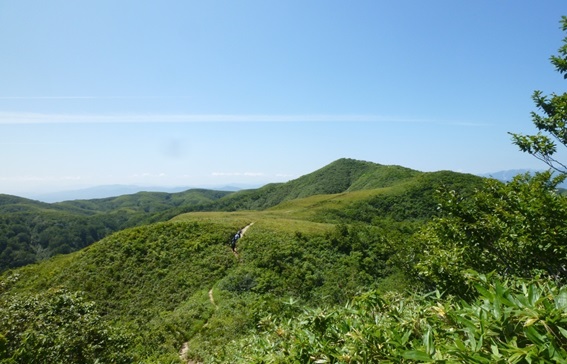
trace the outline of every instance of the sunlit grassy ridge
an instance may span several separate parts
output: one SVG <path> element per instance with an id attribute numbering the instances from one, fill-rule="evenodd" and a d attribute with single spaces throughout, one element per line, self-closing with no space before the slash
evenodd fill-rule
<path id="1" fill-rule="evenodd" d="M 204 209 L 221 210 L 261 210 L 275 206 L 283 202 L 323 194 L 335 194 L 344 192 L 387 187 L 397 185 L 420 175 L 421 172 L 398 166 L 388 166 L 345 158 L 336 161 L 318 170 L 286 183 L 278 183 L 270 184 L 255 190 L 247 190 L 234 193 L 214 202 Z"/>
<path id="2" fill-rule="evenodd" d="M 382 291 L 407 289 L 405 274 L 390 262 L 404 240 L 436 212 L 435 190 L 454 187 L 465 192 L 475 188 L 481 178 L 451 172 L 427 173 L 351 160 L 340 160 L 320 170 L 291 182 L 223 196 L 217 195 L 214 200 L 173 207 L 154 214 L 143 215 L 147 221 L 164 219 L 170 216 L 170 220 L 126 229 L 115 233 L 75 253 L 58 256 L 3 274 L 0 279 L 0 296 L 7 300 L 27 301 L 44 297 L 54 302 L 69 293 L 80 292 L 85 299 L 95 302 L 99 315 L 94 318 L 122 333 L 118 337 L 127 339 L 127 345 L 112 348 L 119 354 L 136 362 L 178 362 L 180 348 L 187 342 L 189 357 L 208 362 L 221 358 L 230 361 L 224 354 L 227 343 L 248 334 L 265 314 L 281 312 L 285 307 L 284 301 L 291 299 L 306 307 L 343 305 L 358 293 L 370 289 Z M 163 209 L 164 195 L 141 194 L 139 200 L 132 197 L 104 202 L 86 201 L 69 204 L 84 210 L 112 209 L 108 203 L 119 203 L 120 209 L 152 210 L 152 198 L 159 202 L 155 209 Z M 14 342 L 11 332 L 31 332 L 8 319 L 0 327 L 0 345 L 3 336 Z M 236 231 L 253 223 L 237 244 L 235 255 L 229 246 L 229 241 Z M 19 313 L 0 304 L 0 312 Z M 209 301 L 209 290 L 216 304 Z M 186 209 L 195 211 L 175 215 Z M 78 299 L 71 295 L 70 305 Z"/>
<path id="3" fill-rule="evenodd" d="M 466 175 L 449 172 L 425 173 L 398 166 L 387 166 L 349 159 L 340 159 L 316 171 L 286 183 L 272 184 L 253 190 L 240 191 L 235 193 L 197 189 L 176 193 L 142 192 L 130 195 L 100 199 L 69 201 L 53 204 L 48 204 L 8 195 L 0 195 L 0 271 L 40 261 L 54 255 L 73 252 L 89 245 L 113 232 L 126 228 L 170 219 L 185 212 L 266 210 L 284 203 L 278 209 L 289 207 L 287 218 L 297 220 L 303 219 L 323 223 L 339 223 L 346 220 L 368 222 L 381 210 L 381 218 L 391 217 L 398 221 L 410 218 L 429 218 L 434 210 L 432 192 L 442 184 L 450 184 Z M 468 183 L 476 183 L 480 178 L 467 175 Z M 427 205 L 416 205 L 412 202 L 428 200 Z M 345 206 L 351 210 L 344 212 Z M 305 199 L 302 203 L 294 201 Z M 443 178 L 441 174 L 450 174 Z M 290 205 L 284 204 L 293 201 Z"/>
<path id="4" fill-rule="evenodd" d="M 187 215 L 175 221 L 128 229 L 108 237 L 84 250 L 65 256 L 56 257 L 40 264 L 30 265 L 4 275 L 2 279 L 2 295 L 6 297 L 34 292 L 41 294 L 53 286 L 73 292 L 85 292 L 86 298 L 94 301 L 109 323 L 123 327 L 132 334 L 132 356 L 160 361 L 172 360 L 185 339 L 200 342 L 199 347 L 210 352 L 219 341 L 224 341 L 253 327 L 256 312 L 261 306 L 277 297 L 295 296 L 308 302 L 326 297 L 339 303 L 355 292 L 360 285 L 370 283 L 373 276 L 346 254 L 335 247 L 332 227 L 313 222 L 273 218 L 257 220 L 238 244 L 239 258 L 234 256 L 227 243 L 232 234 L 253 218 L 261 217 L 253 212 L 244 216 L 238 213 L 232 217 L 227 213 L 216 215 L 202 213 Z M 205 291 L 216 286 L 218 310 L 205 300 Z"/>

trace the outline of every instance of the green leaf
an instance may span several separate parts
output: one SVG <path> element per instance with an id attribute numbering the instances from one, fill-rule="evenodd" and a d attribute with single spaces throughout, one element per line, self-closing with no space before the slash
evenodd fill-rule
<path id="1" fill-rule="evenodd" d="M 491 301 L 494 299 L 494 296 L 492 292 L 490 292 L 480 284 L 475 284 L 475 287 L 480 294 Z"/>
<path id="2" fill-rule="evenodd" d="M 433 334 L 430 326 L 427 331 L 425 333 L 423 337 L 423 342 L 426 349 L 427 354 L 429 355 L 433 355 L 435 351 L 435 349 L 433 341 Z"/>
<path id="3" fill-rule="evenodd" d="M 562 328 L 563 327 L 559 327 L 558 325 L 557 329 L 558 328 L 562 335 L 566 338 L 567 338 L 567 330 Z"/>
<path id="4" fill-rule="evenodd" d="M 528 289 L 528 297 L 529 303 L 533 306 L 536 304 L 539 299 L 541 295 L 541 290 L 534 284 L 530 284 L 529 288 Z"/>
<path id="5" fill-rule="evenodd" d="M 537 345 L 543 345 L 545 341 L 545 336 L 539 333 L 534 327 L 535 326 L 529 326 L 524 328 L 524 331 L 526 335 L 531 341 Z"/>
<path id="6" fill-rule="evenodd" d="M 407 330 L 402 337 L 400 342 L 403 346 L 404 345 L 407 343 L 410 336 L 412 332 L 411 330 Z"/>
<path id="7" fill-rule="evenodd" d="M 465 352 L 467 350 L 465 344 L 459 339 L 455 339 L 455 346 L 461 351 Z"/>
<path id="8" fill-rule="evenodd" d="M 500 298 L 499 296 L 495 296 L 495 298 L 493 304 L 493 308 L 492 312 L 494 316 L 497 320 L 500 320 L 502 317 L 502 310 Z"/>
<path id="9" fill-rule="evenodd" d="M 567 286 L 563 286 L 565 287 L 562 287 L 559 293 L 555 298 L 555 305 L 557 309 L 562 310 L 563 310 L 567 309 Z"/>
<path id="10" fill-rule="evenodd" d="M 534 317 L 527 319 L 525 323 L 524 324 L 525 327 L 531 326 L 535 323 L 539 321 L 539 318 L 537 317 Z"/>
<path id="11" fill-rule="evenodd" d="M 406 359 L 420 361 L 433 361 L 433 360 L 426 352 L 415 350 L 411 350 L 413 351 L 408 351 L 404 352 L 403 357 Z"/>
<path id="12" fill-rule="evenodd" d="M 500 359 L 502 356 L 499 351 L 498 346 L 493 344 L 494 345 L 491 345 L 492 356 L 496 358 Z"/>
<path id="13" fill-rule="evenodd" d="M 471 347 L 473 351 L 476 351 L 477 346 L 477 342 L 475 336 L 475 331 L 473 330 L 467 329 L 465 330 L 468 334 L 469 342 Z"/>
<path id="14" fill-rule="evenodd" d="M 520 361 L 524 357 L 524 353 L 522 352 L 516 352 L 509 356 L 509 358 L 507 360 L 508 363 L 516 363 Z"/>

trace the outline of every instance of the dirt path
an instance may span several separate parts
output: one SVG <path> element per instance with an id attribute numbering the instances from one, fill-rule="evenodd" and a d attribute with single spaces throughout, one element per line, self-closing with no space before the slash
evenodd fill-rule
<path id="1" fill-rule="evenodd" d="M 251 223 L 240 230 L 241 234 L 241 238 L 243 237 L 248 229 L 249 228 L 255 223 L 253 222 Z M 233 253 L 235 256 L 235 257 L 239 258 L 238 252 L 235 250 L 237 249 L 233 249 Z"/>
<path id="2" fill-rule="evenodd" d="M 191 360 L 187 358 L 187 355 L 189 348 L 188 342 L 185 342 L 182 347 L 179 354 L 181 360 L 188 364 L 199 364 L 198 362 Z"/>
<path id="3" fill-rule="evenodd" d="M 211 303 L 215 308 L 216 310 L 218 307 L 215 302 L 214 300 L 213 293 L 213 288 L 211 288 L 208 293 L 209 299 Z"/>
<path id="4" fill-rule="evenodd" d="M 179 352 L 179 356 L 182 361 L 187 364 L 198 364 L 200 363 L 187 358 L 187 354 L 189 350 L 189 342 L 184 342 L 186 343 L 183 343 L 182 347 Z M 210 303 L 217 309 L 218 307 L 214 300 L 213 291 L 214 287 L 209 290 L 208 294 Z M 250 227 L 255 223 L 253 222 L 241 229 L 241 238 L 245 234 L 249 227 Z M 234 250 L 233 252 L 237 258 L 238 257 L 238 253 Z"/>
<path id="5" fill-rule="evenodd" d="M 242 237 L 245 234 L 249 227 L 250 227 L 255 223 L 253 222 L 251 223 L 242 229 Z"/>

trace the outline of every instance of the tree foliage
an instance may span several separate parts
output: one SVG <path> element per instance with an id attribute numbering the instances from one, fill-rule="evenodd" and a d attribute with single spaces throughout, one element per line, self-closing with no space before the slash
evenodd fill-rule
<path id="1" fill-rule="evenodd" d="M 517 145 L 521 151 L 529 153 L 546 164 L 553 169 L 562 173 L 567 173 L 567 165 L 556 158 L 558 145 L 560 146 L 567 147 L 567 92 L 559 95 L 554 93 L 546 97 L 542 91 L 537 90 L 533 93 L 532 98 L 538 110 L 542 112 L 541 114 L 534 112 L 531 113 L 533 123 L 539 131 L 536 135 L 524 135 L 511 132 L 513 143 Z M 550 60 L 555 67 L 557 71 L 567 79 L 567 36 L 563 40 L 563 44 L 558 51 L 558 55 L 551 56 Z M 563 16 L 561 20 L 561 29 L 567 32 L 567 16 Z"/>
<path id="2" fill-rule="evenodd" d="M 426 283 L 443 290 L 464 294 L 467 289 L 464 273 L 468 268 L 483 273 L 494 271 L 505 276 L 531 277 L 540 274 L 563 281 L 567 278 L 567 199 L 555 191 L 556 185 L 564 178 L 560 177 L 551 177 L 551 171 L 532 176 L 522 175 L 515 177 L 512 182 L 505 184 L 495 180 L 487 180 L 484 187 L 468 198 L 463 198 L 453 190 L 443 192 L 440 207 L 442 214 L 425 227 L 415 238 L 412 245 L 400 255 L 404 265 Z"/>
<path id="3" fill-rule="evenodd" d="M 0 302 L 0 363 L 131 363 L 134 358 L 127 353 L 131 338 L 121 330 L 104 321 L 94 302 L 86 300 L 82 295 L 59 289 L 53 289 L 36 295 L 24 294 L 12 296 L 3 296 Z"/>

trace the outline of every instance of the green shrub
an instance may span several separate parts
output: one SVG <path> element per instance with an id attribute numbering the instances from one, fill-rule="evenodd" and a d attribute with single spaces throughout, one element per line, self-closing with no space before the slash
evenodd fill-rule
<path id="1" fill-rule="evenodd" d="M 31 295 L 3 296 L 0 305 L 0 363 L 98 363 L 102 362 L 115 363 L 132 363 L 133 357 L 129 354 L 130 336 L 104 321 L 93 302 L 88 301 L 80 294 L 58 289 L 54 289 L 41 294 Z"/>
<path id="2" fill-rule="evenodd" d="M 471 304 L 442 296 L 435 292 L 431 294 L 407 296 L 396 294 L 380 295 L 376 290 L 358 296 L 346 307 L 309 309 L 298 315 L 291 316 L 285 312 L 279 315 L 268 314 L 259 323 L 259 331 L 229 345 L 224 356 L 217 357 L 213 362 L 254 363 L 375 363 L 379 362 L 398 363 L 434 362 L 499 363 L 565 363 L 567 358 L 567 289 L 547 280 L 525 281 L 521 280 L 501 281 L 495 277 L 469 273 L 468 278 L 479 296 Z"/>
<path id="3" fill-rule="evenodd" d="M 468 269 L 473 269 L 482 273 L 497 272 L 502 275 L 529 278 L 540 273 L 557 280 L 567 280 L 567 198 L 557 193 L 555 189 L 561 179 L 553 178 L 549 172 L 531 176 L 525 175 L 516 177 L 512 182 L 506 184 L 493 180 L 487 180 L 484 187 L 471 196 L 463 197 L 454 191 L 447 191 L 442 195 L 440 207 L 443 214 L 425 227 L 398 255 L 399 260 L 406 270 L 412 272 L 419 278 L 433 287 L 463 295 L 469 290 L 463 273 Z"/>

